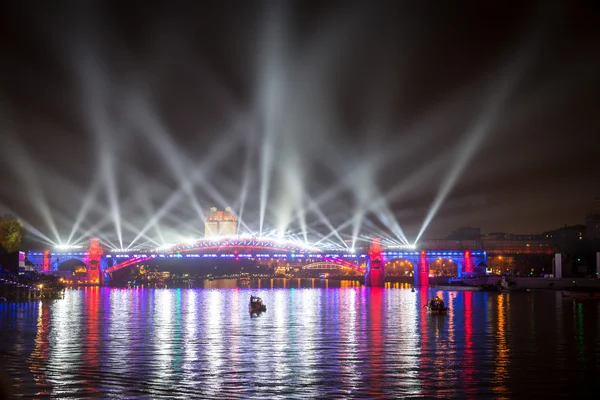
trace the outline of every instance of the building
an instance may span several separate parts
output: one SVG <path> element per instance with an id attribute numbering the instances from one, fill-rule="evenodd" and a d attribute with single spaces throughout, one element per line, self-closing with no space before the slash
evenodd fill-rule
<path id="1" fill-rule="evenodd" d="M 233 214 L 231 208 L 227 208 L 223 211 L 219 211 L 216 207 L 212 207 L 209 214 L 205 217 L 205 237 L 224 236 L 237 236 L 237 219 Z"/>
<path id="2" fill-rule="evenodd" d="M 580 225 L 565 226 L 561 228 L 555 230 L 549 231 L 543 233 L 543 237 L 549 239 L 553 239 L 558 242 L 573 242 L 582 240 L 584 236 L 586 229 L 586 225 Z"/>
<path id="3" fill-rule="evenodd" d="M 495 240 L 530 241 L 542 240 L 546 237 L 541 234 L 515 234 L 503 232 L 491 232 L 483 237 L 483 239 L 490 240 Z"/>

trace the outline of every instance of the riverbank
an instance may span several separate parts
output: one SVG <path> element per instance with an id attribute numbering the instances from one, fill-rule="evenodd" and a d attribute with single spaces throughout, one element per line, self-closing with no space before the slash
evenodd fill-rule
<path id="1" fill-rule="evenodd" d="M 25 274 L 16 275 L 4 270 L 0 270 L 0 301 L 30 301 L 44 299 L 56 299 L 64 297 L 64 287 L 56 278 L 38 274 L 39 273 L 29 272 Z"/>
<path id="2" fill-rule="evenodd" d="M 515 284 L 511 285 L 511 289 L 555 290 L 561 290 L 575 287 L 582 288 L 587 288 L 600 289 L 600 279 L 590 278 L 553 278 L 531 277 L 512 277 L 508 279 L 508 281 Z M 463 281 L 465 284 L 477 286 L 487 286 L 498 285 L 500 281 L 501 277 L 481 277 L 483 278 L 466 279 Z M 439 285 L 448 286 L 447 284 L 441 284 Z"/>

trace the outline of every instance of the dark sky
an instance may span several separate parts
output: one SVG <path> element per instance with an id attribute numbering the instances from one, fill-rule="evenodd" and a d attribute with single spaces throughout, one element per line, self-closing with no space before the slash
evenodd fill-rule
<path id="1" fill-rule="evenodd" d="M 377 226 L 394 236 L 391 215 L 411 241 L 416 238 L 433 204 L 439 203 L 423 237 L 441 238 L 462 225 L 478 226 L 485 232 L 531 233 L 582 222 L 600 191 L 600 30 L 597 20 L 599 7 L 592 2 L 507 1 L 442 5 L 438 2 L 222 1 L 209 2 L 75 1 L 67 2 L 4 1 L 0 7 L 0 126 L 1 132 L 0 207 L 23 218 L 35 237 L 44 235 L 54 241 L 97 235 L 128 244 L 142 230 L 143 240 L 170 241 L 171 235 L 194 235 L 203 230 L 199 212 L 213 205 L 231 205 L 252 230 L 258 230 L 261 211 L 261 182 L 269 181 L 264 221 L 265 226 L 303 230 L 296 217 L 303 209 L 309 230 L 325 235 L 342 224 L 342 234 L 352 235 L 352 219 L 363 221 L 359 231 L 370 235 Z"/>

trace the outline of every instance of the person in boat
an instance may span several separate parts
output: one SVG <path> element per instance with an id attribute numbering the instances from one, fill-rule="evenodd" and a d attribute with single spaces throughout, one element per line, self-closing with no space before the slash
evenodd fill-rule
<path id="1" fill-rule="evenodd" d="M 445 306 L 443 300 L 437 296 L 436 296 L 431 300 L 430 304 L 430 308 L 435 309 L 441 309 L 445 308 Z"/>
<path id="2" fill-rule="evenodd" d="M 251 306 L 256 307 L 261 307 L 262 305 L 262 300 L 258 297 L 251 295 L 251 301 L 250 299 Z"/>

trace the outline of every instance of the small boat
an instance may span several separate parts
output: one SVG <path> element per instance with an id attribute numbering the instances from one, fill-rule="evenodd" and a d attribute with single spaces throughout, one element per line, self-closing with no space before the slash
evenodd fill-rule
<path id="1" fill-rule="evenodd" d="M 252 313 L 257 313 L 266 311 L 266 306 L 263 302 L 261 298 L 256 296 L 251 295 L 250 300 L 249 307 L 249 311 Z"/>
<path id="2" fill-rule="evenodd" d="M 571 288 L 563 290 L 563 296 L 568 298 L 577 299 L 600 299 L 600 290 L 595 288 Z"/>
<path id="3" fill-rule="evenodd" d="M 436 296 L 436 297 L 428 302 L 425 307 L 426 307 L 431 314 L 438 315 L 445 315 L 448 309 L 445 305 L 443 301 L 443 300 Z"/>

